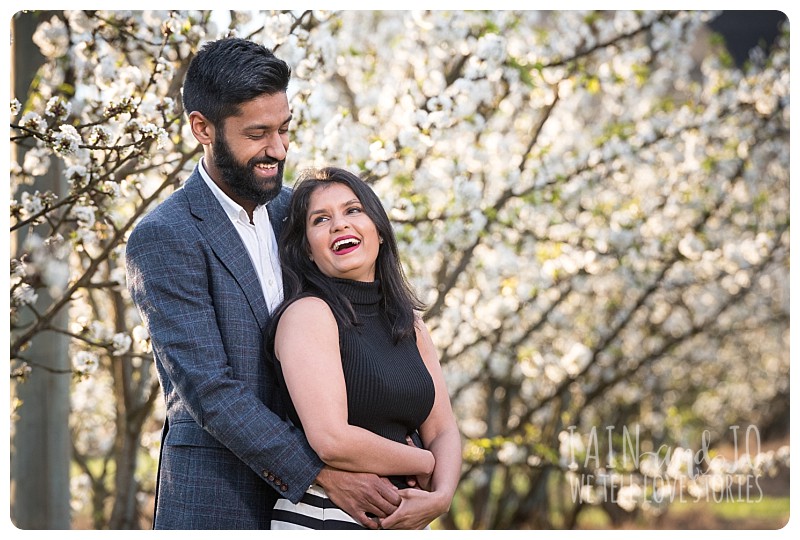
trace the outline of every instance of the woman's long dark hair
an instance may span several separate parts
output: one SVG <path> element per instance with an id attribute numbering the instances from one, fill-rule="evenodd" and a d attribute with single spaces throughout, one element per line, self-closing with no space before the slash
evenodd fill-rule
<path id="1" fill-rule="evenodd" d="M 376 264 L 375 277 L 379 282 L 382 295 L 382 308 L 388 316 L 394 340 L 415 336 L 414 311 L 424 309 L 424 305 L 418 298 L 408 283 L 399 260 L 397 244 L 391 224 L 380 200 L 367 183 L 351 172 L 333 167 L 303 172 L 294 188 L 289 207 L 288 216 L 282 232 L 280 246 L 280 256 L 285 295 L 285 300 L 273 319 L 275 325 L 284 308 L 301 296 L 315 295 L 326 301 L 340 325 L 346 327 L 358 325 L 358 321 L 350 301 L 335 288 L 331 278 L 322 273 L 310 257 L 310 249 L 306 235 L 307 217 L 311 196 L 315 191 L 335 183 L 343 184 L 351 189 L 361 203 L 364 211 L 375 225 L 379 235 L 384 241 L 379 248 Z"/>

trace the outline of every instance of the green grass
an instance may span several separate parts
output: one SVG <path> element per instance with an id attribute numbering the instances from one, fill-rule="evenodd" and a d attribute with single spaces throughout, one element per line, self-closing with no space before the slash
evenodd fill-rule
<path id="1" fill-rule="evenodd" d="M 578 528 L 580 529 L 589 530 L 608 529 L 612 527 L 610 519 L 604 510 L 595 506 L 591 506 L 582 510 L 578 520 Z"/>
<path id="2" fill-rule="evenodd" d="M 733 501 L 724 501 L 720 502 L 706 501 L 699 503 L 688 502 L 674 503 L 669 511 L 677 514 L 695 511 L 699 509 L 710 512 L 716 517 L 723 521 L 753 520 L 774 521 L 779 527 L 785 524 L 788 520 L 790 512 L 790 497 L 764 497 L 759 501 L 743 502 Z"/>
<path id="3" fill-rule="evenodd" d="M 688 530 L 715 529 L 726 529 L 730 530 L 743 529 L 777 530 L 785 526 L 788 522 L 790 514 L 790 497 L 765 497 L 757 501 L 744 501 L 730 500 L 718 502 L 712 500 L 673 502 L 662 516 L 639 515 L 635 520 L 624 524 L 625 529 L 681 529 Z M 607 514 L 600 507 L 587 507 L 581 513 L 578 520 L 578 528 L 584 530 L 594 530 L 611 529 L 613 526 Z"/>

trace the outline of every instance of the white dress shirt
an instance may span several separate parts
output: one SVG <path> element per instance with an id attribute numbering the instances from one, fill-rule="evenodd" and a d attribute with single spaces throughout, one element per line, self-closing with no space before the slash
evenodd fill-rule
<path id="1" fill-rule="evenodd" d="M 257 274 L 269 311 L 273 312 L 283 299 L 283 289 L 277 242 L 270 222 L 266 205 L 258 205 L 253 213 L 253 223 L 250 223 L 246 210 L 224 193 L 211 178 L 205 168 L 203 158 L 201 158 L 199 170 L 202 177 L 217 199 L 239 234 L 247 250 Z"/>

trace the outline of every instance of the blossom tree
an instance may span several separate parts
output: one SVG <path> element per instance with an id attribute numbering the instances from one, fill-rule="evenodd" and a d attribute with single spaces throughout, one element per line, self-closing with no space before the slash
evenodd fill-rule
<path id="1" fill-rule="evenodd" d="M 366 175 L 394 221 L 407 272 L 428 305 L 424 315 L 438 347 L 464 440 L 465 471 L 452 508 L 437 524 L 449 528 L 572 528 L 587 505 L 604 506 L 613 520 L 663 512 L 667 498 L 656 478 L 680 479 L 687 492 L 719 491 L 719 475 L 767 475 L 789 459 L 785 449 L 728 464 L 710 456 L 682 468 L 678 458 L 706 437 L 716 445 L 737 425 L 766 429 L 786 409 L 773 405 L 788 402 L 789 336 L 789 67 L 787 27 L 774 47 L 738 70 L 718 42 L 701 39 L 715 14 L 706 12 L 368 11 L 230 12 L 62 12 L 41 24 L 34 38 L 47 60 L 35 87 L 12 103 L 12 142 L 27 151 L 12 167 L 12 231 L 34 222 L 46 226 L 47 235 L 30 234 L 25 252 L 11 260 L 12 375 L 22 378 L 33 366 L 24 349 L 39 332 L 55 330 L 71 337 L 72 393 L 76 505 L 92 508 L 93 527 L 135 527 L 151 492 L 162 409 L 147 336 L 124 288 L 124 239 L 138 219 L 186 179 L 200 152 L 181 113 L 179 86 L 188 62 L 204 41 L 230 33 L 263 42 L 291 65 L 292 144 L 286 170 L 289 184 L 301 168 L 332 164 Z M 52 157 L 63 164 L 69 193 L 31 192 L 24 187 L 46 170 Z M 36 292 L 51 285 L 53 265 L 70 276 L 47 310 L 31 310 Z M 636 461 L 621 463 L 610 455 L 636 429 Z M 68 306 L 68 326 L 56 328 L 53 315 Z M 646 447 L 675 449 L 642 459 Z M 583 435 L 608 431 L 603 443 Z"/>

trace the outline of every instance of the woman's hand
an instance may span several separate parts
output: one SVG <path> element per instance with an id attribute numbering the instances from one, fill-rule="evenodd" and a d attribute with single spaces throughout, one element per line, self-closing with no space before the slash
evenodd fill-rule
<path id="1" fill-rule="evenodd" d="M 406 482 L 410 488 L 416 488 L 418 487 L 427 491 L 431 491 L 431 483 L 433 472 L 429 474 L 425 475 L 406 476 Z M 418 447 L 411 436 L 407 434 L 406 439 L 407 446 Z"/>
<path id="2" fill-rule="evenodd" d="M 443 496 L 434 492 L 430 492 L 420 489 L 410 488 L 412 489 L 403 489 L 399 492 L 402 500 L 399 507 L 389 516 L 379 520 L 380 528 L 387 529 L 422 530 L 438 517 L 443 514 L 449 509 L 450 499 L 444 500 Z"/>
<path id="3" fill-rule="evenodd" d="M 425 491 L 431 491 L 431 487 L 433 472 L 429 474 L 423 475 L 417 475 L 413 477 L 414 481 L 413 482 L 409 482 L 409 486 L 416 487 Z"/>
<path id="4" fill-rule="evenodd" d="M 367 473 L 356 473 L 338 470 L 325 465 L 317 477 L 317 483 L 323 487 L 331 501 L 366 528 L 371 529 L 379 529 L 378 524 L 366 514 L 370 514 L 380 517 L 387 517 L 398 508 L 401 501 L 400 492 L 388 479 Z"/>

